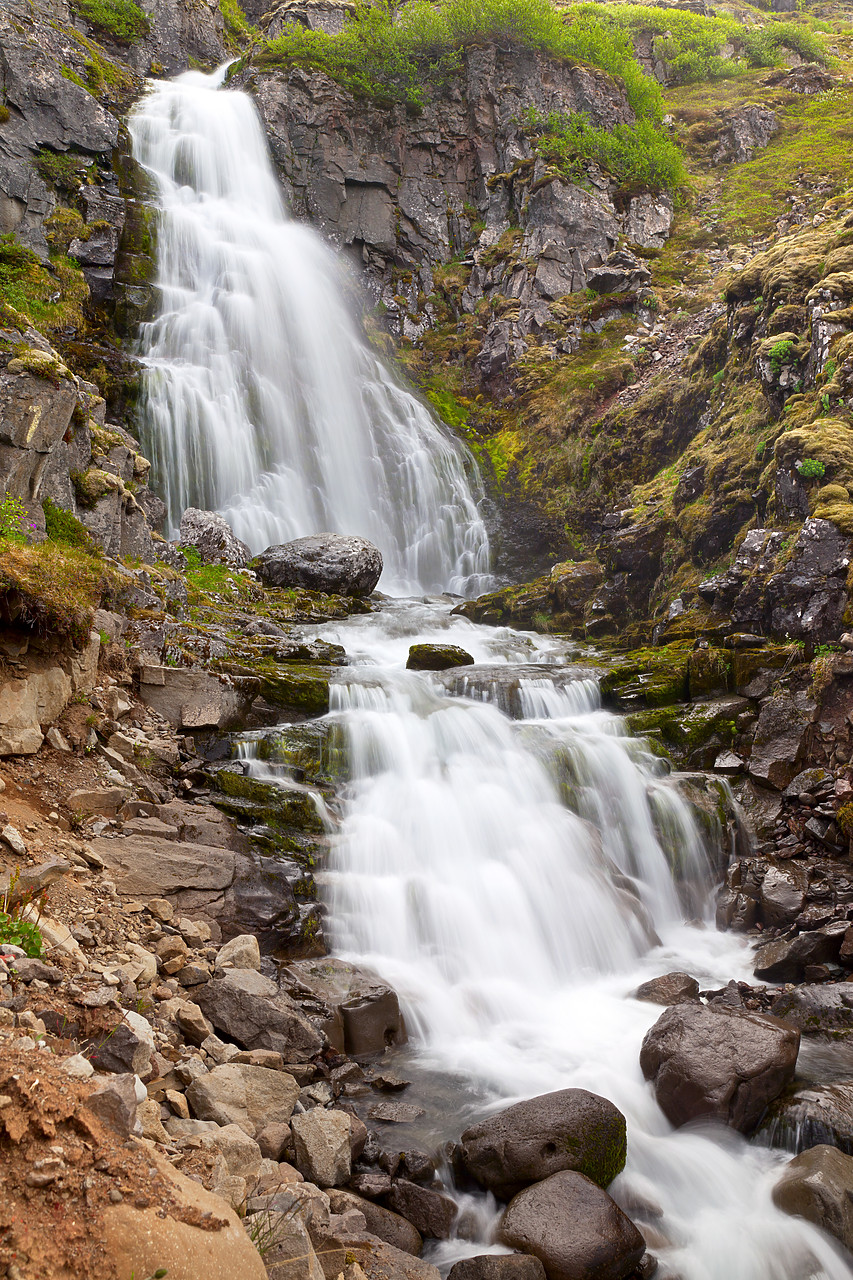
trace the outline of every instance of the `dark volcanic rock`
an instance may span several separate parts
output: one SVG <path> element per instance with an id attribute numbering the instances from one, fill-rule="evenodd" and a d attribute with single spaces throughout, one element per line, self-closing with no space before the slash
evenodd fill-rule
<path id="1" fill-rule="evenodd" d="M 701 1118 L 715 1119 L 747 1133 L 760 1121 L 765 1109 L 793 1078 L 799 1046 L 799 1032 L 774 1017 L 746 1012 L 720 1005 L 711 1008 L 698 1004 L 684 1004 L 669 1008 L 646 1034 L 639 1059 L 645 1078 L 654 1080 L 656 1099 L 669 1120 L 676 1126 Z"/>
<path id="2" fill-rule="evenodd" d="M 396 1179 L 386 1200 L 388 1207 L 412 1224 L 424 1236 L 440 1239 L 449 1239 L 458 1214 L 458 1207 L 452 1199 L 436 1190 L 421 1186 L 404 1179 Z"/>
<path id="3" fill-rule="evenodd" d="M 253 970 L 231 970 L 203 986 L 194 994 L 194 998 L 215 1027 L 245 1048 L 267 1048 L 280 1052 L 287 1062 L 306 1062 L 323 1048 L 324 1038 L 303 1016 L 298 1006 L 276 987 L 275 983 Z"/>
<path id="4" fill-rule="evenodd" d="M 579 1171 L 600 1185 L 607 1186 L 624 1166 L 626 1155 L 626 1128 L 624 1116 L 608 1100 L 581 1089 L 565 1089 L 521 1102 L 466 1130 L 461 1137 L 462 1159 L 473 1176 L 501 1199 L 508 1199 L 524 1187 L 563 1170 Z"/>
<path id="5" fill-rule="evenodd" d="M 281 588 L 297 587 L 334 594 L 361 596 L 370 594 L 376 586 L 383 568 L 382 554 L 372 543 L 360 537 L 323 533 L 267 548 L 257 559 L 256 566 L 261 579 L 269 586 Z"/>
<path id="6" fill-rule="evenodd" d="M 562 1171 L 520 1192 L 508 1206 L 501 1225 L 501 1236 L 508 1245 L 539 1257 L 550 1280 L 624 1280 L 639 1263 L 645 1252 L 645 1242 L 634 1224 L 602 1189 L 578 1172 Z"/>
<path id="7" fill-rule="evenodd" d="M 837 962 L 847 926 L 847 921 L 839 921 L 823 929 L 802 933 L 791 939 L 777 939 L 759 947 L 755 957 L 755 976 L 764 981 L 773 982 L 795 982 L 804 978 L 806 966 Z"/>

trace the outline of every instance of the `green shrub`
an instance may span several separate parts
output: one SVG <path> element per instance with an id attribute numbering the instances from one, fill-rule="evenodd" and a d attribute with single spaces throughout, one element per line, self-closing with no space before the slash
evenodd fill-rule
<path id="1" fill-rule="evenodd" d="M 47 538 L 54 543 L 82 548 L 91 551 L 95 549 L 91 536 L 83 524 L 70 512 L 60 507 L 49 498 L 43 503 Z"/>
<path id="2" fill-rule="evenodd" d="M 810 458 L 806 458 L 796 464 L 796 468 L 800 476 L 805 479 L 809 479 L 820 478 L 824 476 L 826 468 L 824 463 L 816 459 Z"/>
<path id="3" fill-rule="evenodd" d="M 611 130 L 593 126 L 584 112 L 571 115 L 553 112 L 545 119 L 531 108 L 525 122 L 536 137 L 536 148 L 541 156 L 574 180 L 585 178 L 585 164 L 593 161 L 622 184 L 657 191 L 667 190 L 676 193 L 686 185 L 687 175 L 677 145 L 650 120 L 642 119 L 634 126 L 618 124 Z"/>
<path id="4" fill-rule="evenodd" d="M 74 10 L 93 26 L 122 42 L 127 43 L 139 39 L 149 31 L 149 22 L 141 8 L 132 0 L 72 0 Z"/>
<path id="5" fill-rule="evenodd" d="M 27 540 L 26 532 L 28 528 L 32 528 L 26 508 L 18 498 L 6 494 L 0 502 L 0 543 L 26 544 Z"/>
<path id="6" fill-rule="evenodd" d="M 219 8 L 224 21 L 226 38 L 227 43 L 232 47 L 241 48 L 253 38 L 258 35 L 257 29 L 250 24 L 238 0 L 219 0 Z"/>
<path id="7" fill-rule="evenodd" d="M 0 950 L 4 944 L 17 946 L 23 949 L 28 957 L 37 958 L 41 956 L 43 942 L 41 934 L 36 924 L 4 911 L 0 911 Z"/>

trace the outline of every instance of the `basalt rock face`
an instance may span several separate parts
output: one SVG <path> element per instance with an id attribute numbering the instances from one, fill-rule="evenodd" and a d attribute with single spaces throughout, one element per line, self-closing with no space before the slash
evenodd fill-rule
<path id="1" fill-rule="evenodd" d="M 584 288 L 591 272 L 603 263 L 622 236 L 650 246 L 664 243 L 673 213 L 668 198 L 637 194 L 618 210 L 613 200 L 616 185 L 596 171 L 588 190 L 547 172 L 520 123 L 527 111 L 586 113 L 591 123 L 608 129 L 634 119 L 621 90 L 599 70 L 557 63 L 534 51 L 490 48 L 467 50 L 461 75 L 416 118 L 402 107 L 386 108 L 358 102 L 324 75 L 296 69 L 279 73 L 246 72 L 242 79 L 254 93 L 294 215 L 311 220 L 327 238 L 349 250 L 364 269 L 369 287 L 386 308 L 386 321 L 393 332 L 415 339 L 434 322 L 432 307 L 421 300 L 435 291 L 435 270 L 460 252 L 470 254 L 474 265 L 462 307 L 472 312 L 480 298 L 503 298 L 513 306 L 496 319 L 476 360 L 484 377 L 499 373 L 549 321 L 552 301 Z M 504 256 L 502 237 L 512 240 L 511 253 Z"/>

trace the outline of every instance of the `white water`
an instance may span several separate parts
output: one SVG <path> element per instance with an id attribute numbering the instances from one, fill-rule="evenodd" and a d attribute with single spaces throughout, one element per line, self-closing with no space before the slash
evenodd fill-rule
<path id="1" fill-rule="evenodd" d="M 474 626 L 436 602 L 396 602 L 381 614 L 319 629 L 358 655 L 359 666 L 341 671 L 329 720 L 347 740 L 351 777 L 324 891 L 331 905 L 334 951 L 376 970 L 394 985 L 403 1001 L 418 1069 L 459 1081 L 456 1110 L 433 1123 L 437 1136 L 454 1137 L 485 1108 L 566 1086 L 586 1087 L 615 1101 L 629 1120 L 629 1160 L 610 1192 L 652 1236 L 663 1276 L 694 1280 L 843 1280 L 851 1271 L 833 1243 L 807 1224 L 776 1211 L 769 1192 L 788 1156 L 756 1146 L 720 1126 L 672 1131 L 642 1077 L 637 1060 L 643 1035 L 662 1010 L 629 997 L 640 981 L 676 969 L 688 970 L 705 988 L 751 977 L 750 953 L 740 938 L 716 932 L 708 922 L 710 874 L 687 807 L 642 745 L 625 736 L 619 719 L 601 710 L 590 682 L 566 665 L 571 656 L 557 640 Z M 461 643 L 488 663 L 445 678 L 403 671 L 408 644 L 425 635 Z M 437 1246 L 433 1258 L 443 1262 L 495 1249 L 496 1205 L 489 1198 L 461 1197 L 467 1237 Z M 704 898 L 707 919 L 689 923 Z M 678 870 L 656 835 L 663 830 Z M 560 803 L 567 793 L 583 819 Z M 644 916 L 662 940 L 650 943 Z M 466 683 L 469 698 L 448 695 Z M 495 704 L 514 707 L 513 721 Z"/>
<path id="2" fill-rule="evenodd" d="M 221 90 L 223 70 L 210 77 L 192 71 L 171 82 L 156 82 L 129 122 L 135 156 L 155 182 L 160 210 L 157 238 L 159 315 L 142 328 L 138 346 L 144 365 L 141 417 L 144 436 L 173 528 L 188 505 L 221 511 L 237 533 L 256 552 L 273 543 L 328 530 L 367 537 L 381 547 L 386 567 L 381 586 L 391 592 L 450 589 L 463 593 L 487 589 L 489 542 L 478 508 L 481 482 L 472 458 L 367 348 L 345 306 L 342 276 L 332 252 L 312 230 L 288 219 L 253 102 L 246 94 Z"/>

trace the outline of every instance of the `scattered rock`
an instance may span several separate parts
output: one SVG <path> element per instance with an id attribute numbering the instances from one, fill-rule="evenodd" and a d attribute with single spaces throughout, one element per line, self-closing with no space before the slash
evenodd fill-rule
<path id="1" fill-rule="evenodd" d="M 228 1063 L 213 1068 L 209 1073 L 194 1080 L 187 1090 L 186 1096 L 195 1115 L 201 1120 L 212 1120 L 221 1125 L 236 1124 L 253 1139 L 270 1123 L 287 1123 L 290 1119 L 299 1091 L 296 1081 L 287 1073 L 253 1066 Z"/>
<path id="2" fill-rule="evenodd" d="M 464 665 L 473 665 L 474 659 L 463 647 L 446 644 L 415 644 L 410 647 L 406 665 L 407 669 L 440 671 Z"/>
<path id="3" fill-rule="evenodd" d="M 351 1176 L 350 1117 L 344 1112 L 316 1107 L 300 1115 L 294 1115 L 291 1124 L 296 1166 L 310 1182 L 322 1187 L 344 1186 Z"/>

